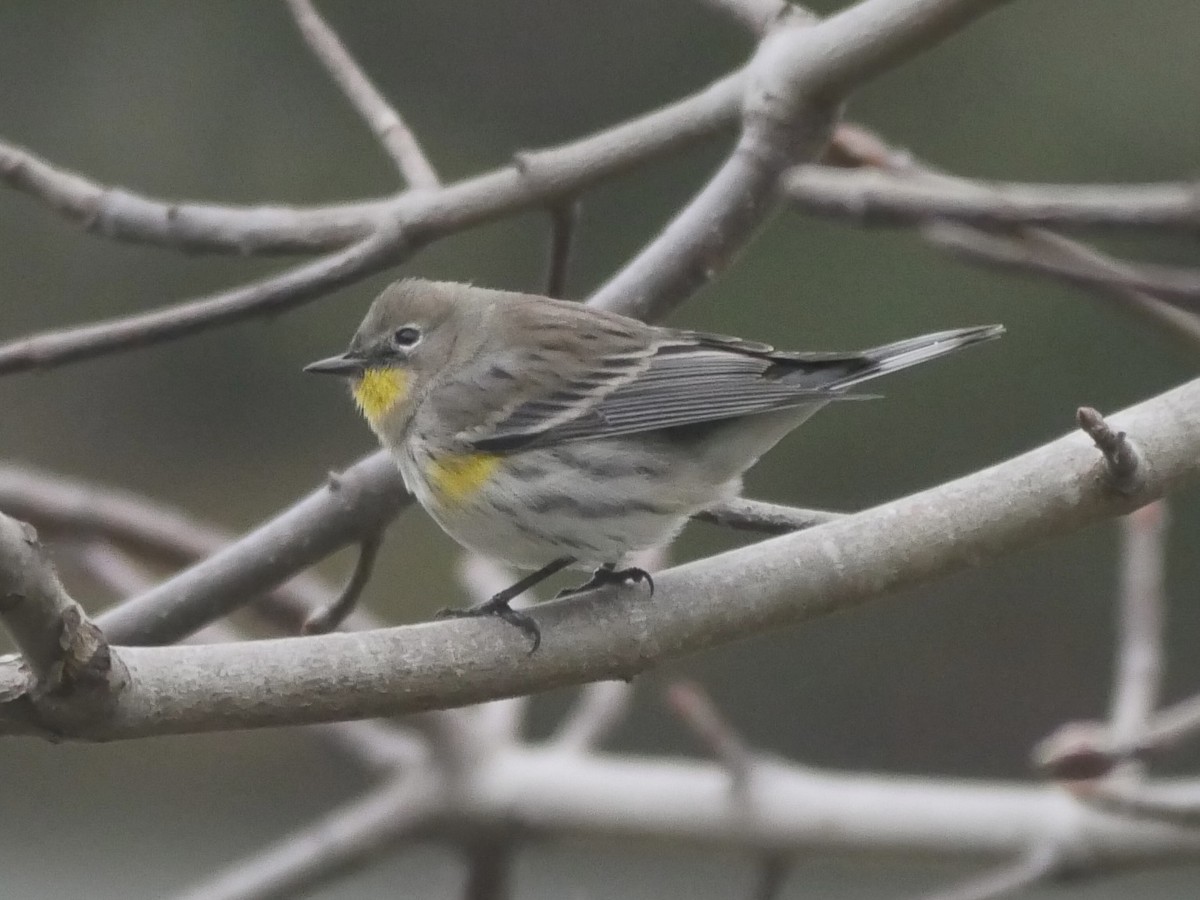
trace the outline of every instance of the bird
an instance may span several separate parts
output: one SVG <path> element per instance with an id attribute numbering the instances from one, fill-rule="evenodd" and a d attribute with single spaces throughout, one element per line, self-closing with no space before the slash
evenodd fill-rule
<path id="1" fill-rule="evenodd" d="M 509 604 L 525 590 L 565 568 L 581 568 L 593 574 L 578 590 L 642 581 L 653 592 L 650 573 L 625 564 L 634 553 L 669 543 L 694 513 L 740 495 L 743 473 L 788 433 L 828 403 L 866 396 L 850 390 L 863 383 L 1002 335 L 1003 325 L 989 325 L 936 332 L 856 352 L 782 351 L 759 341 L 656 325 L 574 302 L 453 282 L 407 278 L 389 285 L 373 302 L 344 353 L 309 364 L 304 371 L 346 377 L 358 409 L 397 464 L 406 487 L 439 526 L 463 547 L 532 572 L 481 604 L 441 613 L 450 616 L 495 616 L 524 631 L 536 651 L 542 634 L 532 617 Z"/>

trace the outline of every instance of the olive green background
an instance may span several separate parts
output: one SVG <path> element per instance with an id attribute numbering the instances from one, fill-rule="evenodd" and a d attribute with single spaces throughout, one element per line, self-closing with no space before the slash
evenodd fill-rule
<path id="1" fill-rule="evenodd" d="M 747 479 L 751 496 L 852 510 L 969 472 L 1063 433 L 1080 403 L 1112 411 L 1194 376 L 1197 356 L 1094 297 L 1034 279 L 997 274 L 948 260 L 905 231 L 867 230 L 783 210 L 721 278 L 673 315 L 672 322 L 813 349 L 853 348 L 956 325 L 1005 322 L 1006 339 L 887 381 L 888 400 L 829 410 L 776 449 Z M 755 747 L 815 765 L 894 772 L 1026 778 L 1030 745 L 1065 720 L 1104 714 L 1111 664 L 1116 528 L 1110 523 L 844 615 L 712 652 L 639 679 L 639 704 L 612 744 L 630 752 L 697 752 L 659 701 L 664 684 L 681 675 L 699 678 Z M 386 194 L 397 187 L 392 167 L 299 39 L 281 3 L 9 0 L 0 7 L 0 136 L 99 180 L 161 197 L 245 203 L 315 203 Z M 110 358 L 0 379 L 0 457 L 144 493 L 236 530 L 265 517 L 374 445 L 336 384 L 299 375 L 303 362 L 340 350 L 374 293 L 399 274 L 445 277 L 505 288 L 537 289 L 542 277 L 547 217 L 532 213 L 439 242 L 400 268 L 288 314 Z M 1014 180 L 1129 181 L 1194 178 L 1199 157 L 1200 6 L 1191 0 L 1022 0 L 860 92 L 848 112 L 922 158 L 965 175 Z M 323 3 L 345 41 L 410 122 L 446 180 L 504 165 L 514 151 L 570 139 L 686 94 L 743 62 L 752 43 L 737 27 L 693 0 L 535 0 L 385 3 Z M 138 898 L 165 895 L 320 814 L 367 785 L 351 765 L 299 734 L 278 732 L 164 739 L 103 747 L 52 746 L 24 739 L 0 742 L 0 897 Z M 191 256 L 88 237 L 24 195 L 0 192 L 0 338 L 156 307 L 276 271 L 290 261 Z M 519 897 L 748 896 L 755 868 L 741 856 L 554 844 L 521 855 Z M 730 143 L 725 136 L 606 184 L 586 196 L 569 295 L 584 296 L 641 247 L 715 168 Z M 392 527 L 366 602 L 393 622 L 413 621 L 462 598 L 453 577 L 456 547 L 417 509 Z M 1197 493 L 1178 494 L 1170 543 L 1169 695 L 1177 697 L 1200 687 Z M 790 897 L 900 897 L 966 870 L 956 865 L 817 860 L 800 863 L 784 891 Z M 322 897 L 456 897 L 461 870 L 448 850 L 409 850 L 318 894 Z M 1195 896 L 1200 878 L 1195 867 L 1140 874 L 1058 890 L 1061 897 Z M 1101 245 L 1156 261 L 1194 263 L 1195 235 L 1106 238 Z M 709 553 L 747 538 L 694 526 L 676 546 L 678 560 Z M 533 728 L 545 732 L 567 697 L 538 701 Z M 95 608 L 108 600 L 76 577 L 70 587 Z M 1185 772 L 1197 759 L 1181 752 L 1166 767 Z M 338 578 L 351 560 L 343 553 L 325 568 Z"/>

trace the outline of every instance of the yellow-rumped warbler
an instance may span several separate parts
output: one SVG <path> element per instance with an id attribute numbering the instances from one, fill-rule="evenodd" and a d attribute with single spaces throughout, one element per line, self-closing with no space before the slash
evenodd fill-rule
<path id="1" fill-rule="evenodd" d="M 855 353 L 782 352 L 755 341 L 656 326 L 570 302 L 460 284 L 409 279 L 391 285 L 375 300 L 345 354 L 310 364 L 305 371 L 349 376 L 356 403 L 385 447 L 394 454 L 407 488 L 450 537 L 473 550 L 534 572 L 488 602 L 453 614 L 495 614 L 540 640 L 533 619 L 508 607 L 513 596 L 569 565 L 597 570 L 586 586 L 650 578 L 643 570 L 617 568 L 629 554 L 670 541 L 693 513 L 740 494 L 741 475 L 786 434 L 828 402 L 857 396 L 847 390 L 862 382 L 1001 335 L 1002 325 L 943 331 Z"/>

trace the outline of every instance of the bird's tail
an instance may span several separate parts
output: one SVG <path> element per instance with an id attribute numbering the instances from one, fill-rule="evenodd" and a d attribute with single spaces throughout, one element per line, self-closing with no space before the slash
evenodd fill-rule
<path id="1" fill-rule="evenodd" d="M 1004 325 L 989 325 L 943 331 L 898 341 L 861 352 L 858 356 L 861 365 L 827 386 L 832 389 L 844 389 L 880 376 L 904 369 L 950 353 L 961 348 L 997 338 L 1004 333 Z"/>

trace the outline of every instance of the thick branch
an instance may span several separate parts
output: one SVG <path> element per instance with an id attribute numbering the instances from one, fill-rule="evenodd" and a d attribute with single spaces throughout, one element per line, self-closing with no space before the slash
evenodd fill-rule
<path id="1" fill-rule="evenodd" d="M 672 569 L 656 577 L 657 592 L 652 604 L 633 592 L 595 594 L 547 604 L 535 613 L 546 639 L 539 653 L 526 658 L 522 636 L 491 621 L 463 620 L 368 632 L 206 647 L 126 648 L 121 652 L 134 677 L 110 720 L 78 736 L 108 738 L 379 716 L 466 704 L 606 678 L 626 678 L 671 658 L 862 603 L 897 588 L 922 582 L 1139 506 L 1200 473 L 1200 381 L 1194 381 L 1113 417 L 1114 424 L 1137 437 L 1148 465 L 1141 493 L 1131 496 L 1114 491 L 1088 437 L 1077 432 L 1000 465 L 926 491 L 798 534 L 783 536 Z M 727 599 L 735 590 L 740 602 L 732 608 Z M 0 696 L 13 687 L 0 681 Z"/>

